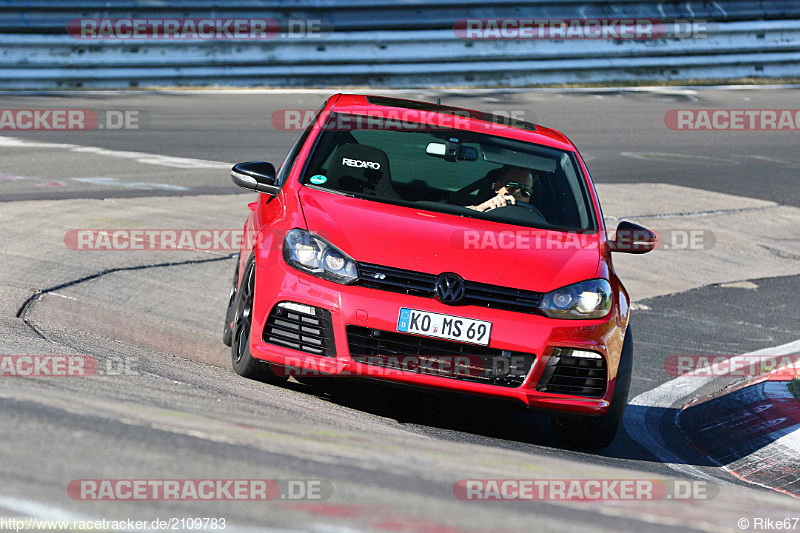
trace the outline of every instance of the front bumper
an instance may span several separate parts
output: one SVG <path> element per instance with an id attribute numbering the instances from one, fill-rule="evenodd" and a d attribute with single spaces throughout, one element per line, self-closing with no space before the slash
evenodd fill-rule
<path id="1" fill-rule="evenodd" d="M 518 401 L 532 408 L 562 411 L 592 415 L 602 415 L 608 410 L 621 351 L 624 329 L 619 323 L 616 305 L 605 319 L 583 321 L 550 319 L 543 316 L 471 306 L 449 306 L 432 299 L 355 286 L 340 285 L 305 274 L 289 266 L 281 259 L 275 260 L 273 255 L 270 261 L 257 261 L 251 349 L 253 357 L 276 364 L 328 375 L 356 375 L 374 377 L 388 381 Z M 535 354 L 536 361 L 521 386 L 511 388 L 421 373 L 398 371 L 385 372 L 355 360 L 349 354 L 346 327 L 350 325 L 385 331 L 396 331 L 398 314 L 401 307 L 469 317 L 492 322 L 490 348 Z M 267 343 L 261 339 L 268 315 L 279 302 L 293 302 L 330 311 L 330 326 L 335 345 L 327 356 L 312 354 Z M 538 391 L 537 386 L 545 371 L 551 352 L 557 347 L 589 350 L 603 355 L 608 370 L 607 387 L 604 396 L 592 398 Z"/>

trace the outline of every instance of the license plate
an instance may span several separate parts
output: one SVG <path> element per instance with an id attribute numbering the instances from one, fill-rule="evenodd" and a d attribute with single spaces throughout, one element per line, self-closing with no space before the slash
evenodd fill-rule
<path id="1" fill-rule="evenodd" d="M 481 345 L 488 345 L 492 326 L 491 322 L 449 315 L 406 308 L 401 308 L 396 329 L 400 332 Z"/>

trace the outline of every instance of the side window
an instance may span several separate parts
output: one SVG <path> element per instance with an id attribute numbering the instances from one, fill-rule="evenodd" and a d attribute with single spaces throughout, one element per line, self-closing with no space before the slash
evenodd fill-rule
<path id="1" fill-rule="evenodd" d="M 277 172 L 276 177 L 276 185 L 282 187 L 291 171 L 298 154 L 302 149 L 312 130 L 318 119 L 319 114 L 324 107 L 324 105 L 317 113 L 314 118 L 293 145 Z"/>

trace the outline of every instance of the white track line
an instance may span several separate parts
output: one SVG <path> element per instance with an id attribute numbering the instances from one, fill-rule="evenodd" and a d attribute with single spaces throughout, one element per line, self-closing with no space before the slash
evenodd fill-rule
<path id="1" fill-rule="evenodd" d="M 686 464 L 675 454 L 671 451 L 661 437 L 659 426 L 662 417 L 657 410 L 673 408 L 673 404 L 679 400 L 688 396 L 719 376 L 724 368 L 731 368 L 739 362 L 743 368 L 749 364 L 748 357 L 757 356 L 774 356 L 775 358 L 800 352 L 800 339 L 782 345 L 766 348 L 731 358 L 724 363 L 725 367 L 721 364 L 712 366 L 710 372 L 708 368 L 701 368 L 676 378 L 640 395 L 629 401 L 629 405 L 643 407 L 643 409 L 626 410 L 623 422 L 626 431 L 631 438 L 650 451 L 662 462 L 674 470 L 683 474 L 708 480 L 725 485 L 732 485 L 732 483 L 716 478 L 691 465 Z"/>
<path id="2" fill-rule="evenodd" d="M 195 169 L 230 169 L 232 163 L 162 155 L 139 152 L 112 150 L 99 147 L 77 145 L 73 144 L 33 141 L 11 137 L 0 136 L 0 147 L 11 148 L 45 148 L 53 150 L 60 149 L 78 153 L 90 153 L 96 155 L 126 159 L 132 159 L 140 163 L 163 166 L 172 168 Z"/>

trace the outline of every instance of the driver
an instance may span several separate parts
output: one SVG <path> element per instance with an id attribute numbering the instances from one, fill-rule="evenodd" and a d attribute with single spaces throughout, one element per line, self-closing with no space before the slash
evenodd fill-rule
<path id="1" fill-rule="evenodd" d="M 507 167 L 502 175 L 493 185 L 493 189 L 497 195 L 477 205 L 467 206 L 467 208 L 482 212 L 509 205 L 515 205 L 519 202 L 530 203 L 534 178 L 530 170 L 518 167 Z"/>

